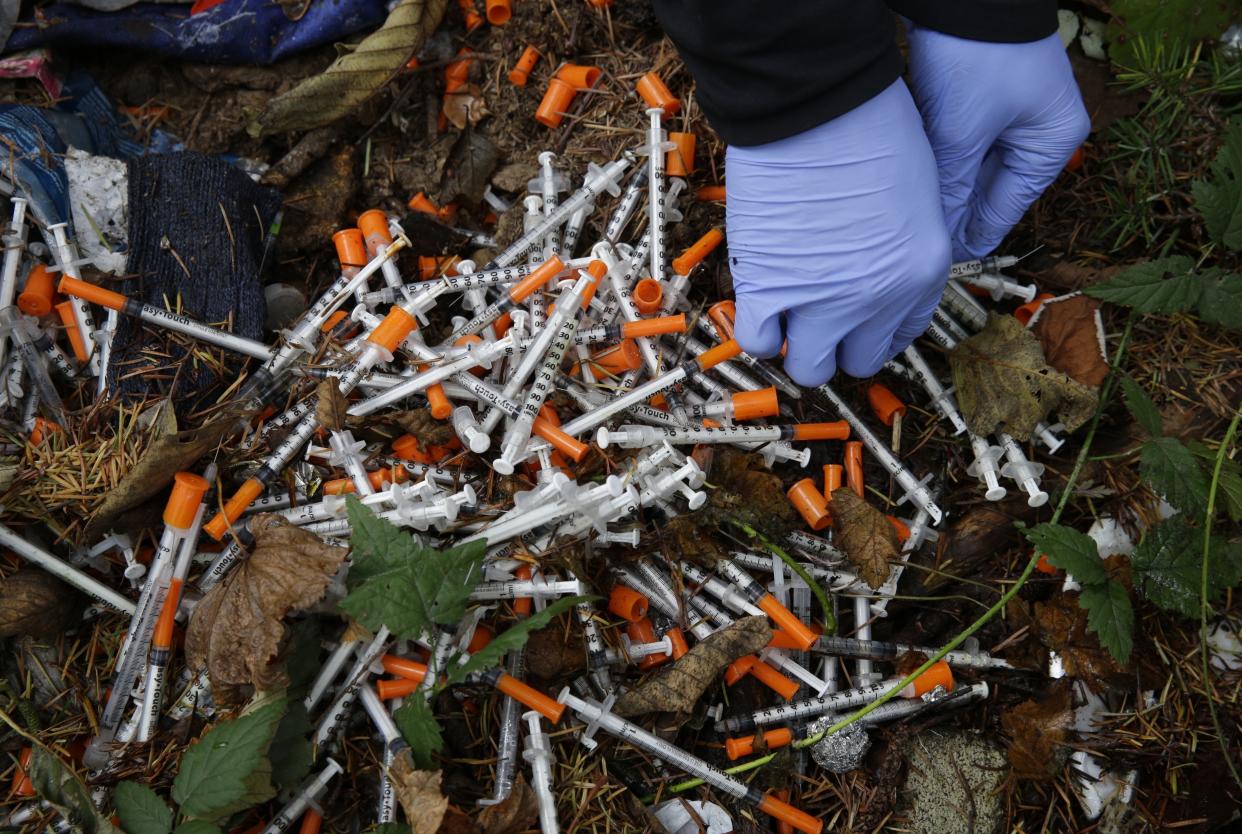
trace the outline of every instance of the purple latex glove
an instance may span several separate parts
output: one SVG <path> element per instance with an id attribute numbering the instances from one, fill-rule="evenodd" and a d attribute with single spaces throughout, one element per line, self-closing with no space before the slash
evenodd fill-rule
<path id="1" fill-rule="evenodd" d="M 943 205 L 955 262 L 982 257 L 992 252 L 1064 166 L 1089 133 L 1090 122 L 1064 48 L 1057 34 L 1029 43 L 991 43 L 954 37 L 907 23 L 911 86 L 939 167 Z"/>
<path id="2" fill-rule="evenodd" d="M 870 376 L 924 331 L 945 285 L 949 261 L 949 245 L 942 214 L 935 162 L 916 108 L 904 83 L 899 81 L 854 110 L 806 132 L 765 145 L 727 148 L 726 161 L 728 247 L 737 307 L 735 336 L 745 351 L 757 357 L 774 357 L 788 339 L 785 372 L 800 385 L 816 386 L 831 378 L 837 367 L 854 376 Z"/>

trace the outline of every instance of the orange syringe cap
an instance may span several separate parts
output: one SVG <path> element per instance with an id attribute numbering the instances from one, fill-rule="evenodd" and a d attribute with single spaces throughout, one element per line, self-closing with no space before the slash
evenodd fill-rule
<path id="1" fill-rule="evenodd" d="M 528 616 L 531 612 L 533 608 L 533 598 L 528 596 L 526 597 L 518 597 L 514 599 L 512 606 L 515 613 L 521 616 Z M 519 580 L 525 581 L 530 580 L 533 576 L 533 567 L 529 564 L 521 564 L 515 568 L 514 573 L 515 577 Z"/>
<path id="2" fill-rule="evenodd" d="M 672 647 L 672 657 L 675 661 L 688 653 L 689 648 L 682 630 L 678 627 L 671 627 L 666 633 Z"/>
<path id="3" fill-rule="evenodd" d="M 644 278 L 637 283 L 632 292 L 632 298 L 637 309 L 644 315 L 650 315 L 658 311 L 663 298 L 663 290 L 660 282 L 652 278 Z"/>
<path id="4" fill-rule="evenodd" d="M 698 188 L 695 193 L 696 200 L 703 202 L 726 202 L 726 187 L 722 185 L 709 185 Z"/>
<path id="5" fill-rule="evenodd" d="M 37 264 L 29 272 L 24 289 L 18 296 L 17 305 L 24 314 L 37 317 L 48 315 L 52 310 L 55 289 L 53 275 L 41 264 Z"/>
<path id="6" fill-rule="evenodd" d="M 382 348 L 391 355 L 397 348 L 410 334 L 416 326 L 416 320 L 402 308 L 393 306 L 367 338 L 368 341 Z"/>
<path id="7" fill-rule="evenodd" d="M 579 90 L 592 88 L 602 74 L 602 70 L 592 66 L 565 64 L 555 72 L 555 77 Z"/>
<path id="8" fill-rule="evenodd" d="M 750 675 L 774 691 L 785 700 L 792 700 L 799 689 L 799 684 L 778 671 L 760 659 L 751 666 L 749 671 Z"/>
<path id="9" fill-rule="evenodd" d="M 554 277 L 564 269 L 564 263 L 560 258 L 554 255 L 519 282 L 508 292 L 513 301 L 522 301 L 541 289 Z"/>
<path id="10" fill-rule="evenodd" d="M 713 323 L 724 338 L 733 338 L 736 316 L 736 309 L 735 302 L 725 299 L 710 306 L 707 311 L 708 317 Z"/>
<path id="11" fill-rule="evenodd" d="M 230 525 L 261 495 L 265 488 L 263 482 L 255 478 L 251 478 L 242 484 L 237 491 L 226 503 L 221 511 L 204 526 L 203 530 L 215 540 L 222 540 Z"/>
<path id="12" fill-rule="evenodd" d="M 724 236 L 720 229 L 712 228 L 697 240 L 680 255 L 671 262 L 675 274 L 686 275 L 712 252 L 723 241 Z"/>
<path id="13" fill-rule="evenodd" d="M 726 739 L 725 744 L 726 754 L 730 761 L 734 761 L 740 758 L 753 754 L 757 735 Z M 789 745 L 793 739 L 793 732 L 788 728 L 778 728 L 766 731 L 762 734 L 765 745 L 768 749 L 777 749 Z"/>
<path id="14" fill-rule="evenodd" d="M 851 489 L 861 498 L 864 494 L 862 457 L 863 445 L 861 441 L 850 441 L 845 444 L 844 453 L 844 464 L 847 486 Z"/>
<path id="15" fill-rule="evenodd" d="M 330 332 L 345 319 L 347 318 L 348 314 L 345 310 L 337 310 L 328 317 L 321 326 L 321 332 L 327 333 Z"/>
<path id="16" fill-rule="evenodd" d="M 697 363 L 702 370 L 708 370 L 723 362 L 734 358 L 743 353 L 740 345 L 734 338 L 709 349 L 697 357 Z"/>
<path id="17" fill-rule="evenodd" d="M 33 748 L 28 746 L 22 749 L 19 755 L 18 764 L 14 771 L 9 792 L 10 797 L 18 797 L 25 798 L 34 796 L 36 793 L 27 770 L 32 756 Z"/>
<path id="18" fill-rule="evenodd" d="M 406 676 L 393 679 L 381 679 L 376 681 L 375 688 L 380 700 L 390 700 L 409 696 L 419 689 L 421 680 L 415 680 Z"/>
<path id="19" fill-rule="evenodd" d="M 427 196 L 425 192 L 419 191 L 407 201 L 407 207 L 412 211 L 432 215 L 437 215 L 440 210 Z"/>
<path id="20" fill-rule="evenodd" d="M 485 7 L 485 11 L 488 22 L 493 25 L 504 25 L 511 19 L 512 13 L 510 0 L 486 0 Z"/>
<path id="21" fill-rule="evenodd" d="M 1044 293 L 1036 296 L 1033 300 L 1018 307 L 1014 310 L 1013 315 L 1025 326 L 1045 302 L 1055 297 L 1053 294 Z"/>
<path id="22" fill-rule="evenodd" d="M 755 604 L 783 631 L 792 639 L 799 643 L 798 650 L 805 651 L 814 643 L 818 636 L 810 628 L 771 594 L 764 594 Z"/>
<path id="23" fill-rule="evenodd" d="M 504 694 L 509 696 L 538 712 L 554 724 L 558 722 L 566 707 L 565 705 L 519 680 L 507 674 L 502 673 L 496 683 L 496 688 Z"/>
<path id="24" fill-rule="evenodd" d="M 209 482 L 197 474 L 181 470 L 174 475 L 173 487 L 163 513 L 163 521 L 170 526 L 182 529 L 190 527 L 206 493 L 210 486 Z"/>
<path id="25" fill-rule="evenodd" d="M 613 586 L 608 603 L 608 610 L 619 617 L 630 622 L 637 622 L 645 617 L 649 606 L 649 602 L 646 596 L 624 585 L 618 584 Z"/>
<path id="26" fill-rule="evenodd" d="M 948 691 L 952 691 L 954 687 L 954 679 L 950 665 L 946 661 L 940 660 L 919 676 L 902 690 L 901 696 L 907 698 L 920 697 L 938 687 L 942 687 Z"/>
<path id="27" fill-rule="evenodd" d="M 681 102 L 672 94 L 659 76 L 653 72 L 648 72 L 639 79 L 636 86 L 637 92 L 649 107 L 662 109 L 665 115 L 673 115 L 681 109 Z"/>
<path id="28" fill-rule="evenodd" d="M 747 420 L 758 419 L 777 415 L 779 411 L 779 401 L 775 386 L 770 387 L 753 391 L 743 391 L 735 393 L 731 396 L 733 411 L 733 419 L 738 420 Z"/>
<path id="29" fill-rule="evenodd" d="M 79 362 L 87 362 L 89 358 L 83 334 L 78 326 L 74 311 L 74 304 L 70 301 L 63 301 L 54 306 L 64 326 L 73 351 Z"/>
<path id="30" fill-rule="evenodd" d="M 428 402 L 430 411 L 433 417 L 438 420 L 447 420 L 451 415 L 455 407 L 445 391 L 442 384 L 437 383 L 428 387 L 425 392 Z"/>
<path id="31" fill-rule="evenodd" d="M 580 441 L 560 429 L 555 421 L 551 420 L 546 417 L 541 416 L 536 418 L 533 425 L 532 432 L 550 444 L 559 452 L 567 457 L 575 463 L 581 462 L 589 452 L 590 448 L 587 444 Z"/>
<path id="32" fill-rule="evenodd" d="M 477 12 L 473 0 L 458 0 L 458 4 L 464 16 L 466 30 L 467 34 L 471 33 L 479 28 L 486 22 L 484 17 Z"/>
<path id="33" fill-rule="evenodd" d="M 348 228 L 340 230 L 333 234 L 333 239 L 339 262 L 343 270 L 350 268 L 360 268 L 368 262 L 366 241 L 360 228 Z"/>
<path id="34" fill-rule="evenodd" d="M 812 530 L 821 530 L 828 526 L 831 520 L 828 512 L 827 503 L 823 494 L 819 492 L 812 478 L 804 478 L 793 485 L 787 492 L 787 496 L 791 503 L 795 507 Z"/>
<path id="35" fill-rule="evenodd" d="M 554 77 L 549 80 L 546 92 L 535 113 L 535 119 L 542 124 L 549 128 L 555 128 L 560 125 L 576 94 L 575 87 L 562 79 Z"/>
<path id="36" fill-rule="evenodd" d="M 816 818 L 796 808 L 771 794 L 765 794 L 758 805 L 759 810 L 772 816 L 780 822 L 786 823 L 805 834 L 822 834 L 824 824 L 822 820 Z"/>
<path id="37" fill-rule="evenodd" d="M 513 68 L 508 74 L 509 81 L 516 86 L 525 86 L 529 78 L 530 73 L 540 56 L 539 51 L 533 46 L 528 45 Z"/>
<path id="38" fill-rule="evenodd" d="M 831 497 L 834 492 L 841 487 L 844 482 L 844 466 L 840 464 L 825 464 L 823 468 L 824 484 L 824 488 L 823 493 L 827 501 L 831 503 Z"/>
<path id="39" fill-rule="evenodd" d="M 378 209 L 371 209 L 361 214 L 358 219 L 357 224 L 365 239 L 368 254 L 373 257 L 379 254 L 393 239 L 390 232 L 386 213 Z"/>
<path id="40" fill-rule="evenodd" d="M 591 363 L 608 372 L 618 376 L 642 366 L 642 355 L 633 339 L 626 338 L 616 345 L 594 354 L 591 359 Z"/>
<path id="41" fill-rule="evenodd" d="M 874 383 L 868 388 L 867 395 L 870 406 L 877 419 L 886 426 L 892 426 L 898 416 L 904 416 L 907 410 L 906 406 L 892 391 L 882 384 Z"/>
<path id="42" fill-rule="evenodd" d="M 686 177 L 694 172 L 694 158 L 697 139 L 694 133 L 682 132 L 669 132 L 668 140 L 674 146 L 667 151 L 665 164 L 666 174 L 671 177 Z"/>
<path id="43" fill-rule="evenodd" d="M 489 645 L 494 637 L 494 634 L 490 627 L 480 623 L 476 627 L 467 646 L 467 651 L 472 654 L 481 651 Z"/>
<path id="44" fill-rule="evenodd" d="M 773 629 L 773 636 L 767 647 L 777 649 L 802 650 L 802 638 L 800 635 L 796 637 L 781 629 Z M 822 635 L 822 626 L 815 624 L 808 626 L 817 638 Z"/>
<path id="45" fill-rule="evenodd" d="M 806 423 L 794 425 L 794 439 L 801 441 L 816 440 L 843 440 L 849 437 L 850 433 L 849 423 L 845 421 L 834 421 L 832 422 Z"/>
<path id="46" fill-rule="evenodd" d="M 910 537 L 910 529 L 902 520 L 890 515 L 885 516 L 894 530 L 900 543 L 905 543 Z"/>
<path id="47" fill-rule="evenodd" d="M 684 332 L 688 328 L 686 317 L 684 313 L 671 316 L 664 316 L 637 320 L 632 322 L 624 322 L 621 326 L 621 332 L 624 338 L 637 338 Z"/>
<path id="48" fill-rule="evenodd" d="M 734 685 L 749 673 L 754 664 L 758 662 L 758 656 L 751 654 L 740 657 L 725 668 L 724 679 L 726 684 L 730 686 Z"/>
<path id="49" fill-rule="evenodd" d="M 381 664 L 387 673 L 419 682 L 424 679 L 427 671 L 426 664 L 410 659 L 390 654 L 386 654 L 381 657 Z"/>
<path id="50" fill-rule="evenodd" d="M 83 281 L 70 276 L 63 276 L 58 285 L 59 292 L 63 295 L 76 297 L 109 309 L 120 311 L 124 309 L 127 299 L 124 295 L 94 284 Z"/>

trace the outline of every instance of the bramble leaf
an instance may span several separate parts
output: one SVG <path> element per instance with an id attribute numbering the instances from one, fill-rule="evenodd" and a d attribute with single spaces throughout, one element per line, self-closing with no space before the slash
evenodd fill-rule
<path id="1" fill-rule="evenodd" d="M 1106 281 L 1084 289 L 1086 295 L 1123 306 L 1132 307 L 1138 312 L 1166 314 L 1189 311 L 1197 306 L 1203 291 L 1203 285 L 1198 276 L 1190 274 L 1195 262 L 1187 256 L 1174 256 L 1135 265 Z"/>
<path id="2" fill-rule="evenodd" d="M 1198 303 L 1198 312 L 1203 321 L 1233 329 L 1242 329 L 1242 275 L 1232 274 L 1223 274 L 1217 269 L 1208 274 L 1201 276 L 1202 294 Z"/>
<path id="3" fill-rule="evenodd" d="M 496 636 L 481 650 L 472 654 L 464 664 L 450 663 L 447 678 L 448 684 L 461 682 L 471 673 L 491 668 L 499 665 L 505 654 L 524 645 L 532 633 L 545 627 L 555 618 L 580 603 L 594 598 L 585 596 L 575 596 L 558 599 L 544 609 L 516 622 L 505 631 Z"/>
<path id="4" fill-rule="evenodd" d="M 482 578 L 481 566 L 486 553 L 486 542 L 479 540 L 443 551 L 421 547 L 412 536 L 377 516 L 351 495 L 348 502 L 348 513 L 353 531 L 353 562 L 349 572 L 350 594 L 340 603 L 340 607 L 372 631 L 386 625 L 397 638 L 414 639 L 434 624 L 454 625 L 463 617 L 473 588 Z"/>
<path id="5" fill-rule="evenodd" d="M 1096 633 L 1101 643 L 1119 663 L 1127 663 L 1133 646 L 1134 613 L 1127 589 L 1117 581 L 1110 579 L 1105 582 L 1093 585 L 1085 585 L 1080 592 L 1079 604 L 1088 611 L 1088 629 Z"/>
<path id="6" fill-rule="evenodd" d="M 271 766 L 268 753 L 278 725 L 286 710 L 286 698 L 270 701 L 235 719 L 218 723 L 185 751 L 181 759 L 180 769 L 174 782 L 172 795 L 184 815 L 210 820 L 217 820 L 271 798 L 277 793 L 271 783 Z"/>
<path id="7" fill-rule="evenodd" d="M 1140 475 L 1157 494 L 1163 495 L 1168 502 L 1184 512 L 1192 514 L 1200 514 L 1206 505 L 1209 480 L 1189 449 L 1174 437 L 1158 437 L 1145 441 L 1142 448 L 1140 462 Z"/>
<path id="8" fill-rule="evenodd" d="M 1137 421 L 1151 437 L 1160 437 L 1163 433 L 1162 417 L 1158 409 L 1145 391 L 1131 377 L 1124 377 L 1121 381 L 1122 393 L 1128 409 Z"/>
<path id="9" fill-rule="evenodd" d="M 411 697 L 393 713 L 393 719 L 409 747 L 415 768 L 419 770 L 432 770 L 439 768 L 433 754 L 443 749 L 443 741 L 435 715 L 426 700 L 421 697 Z"/>
<path id="10" fill-rule="evenodd" d="M 113 803 L 126 834 L 168 834 L 172 828 L 173 817 L 171 809 L 150 787 L 128 780 L 118 784 L 114 792 Z"/>
<path id="11" fill-rule="evenodd" d="M 1096 541 L 1072 528 L 1050 523 L 1044 523 L 1023 531 L 1024 535 L 1053 565 L 1070 573 L 1081 586 L 1100 584 L 1108 580 L 1108 573 L 1099 557 Z"/>
<path id="12" fill-rule="evenodd" d="M 1203 216 L 1208 232 L 1214 241 L 1233 250 L 1242 250 L 1242 119 L 1235 119 L 1231 124 L 1225 142 L 1211 166 L 1212 179 L 1207 181 L 1196 181 L 1191 188 L 1196 208 Z"/>
<path id="13" fill-rule="evenodd" d="M 1216 507 L 1223 507 L 1230 520 L 1234 522 L 1242 521 L 1242 466 L 1235 460 L 1226 457 L 1222 462 L 1216 498 Z M 1217 451 L 1211 449 L 1199 441 L 1191 440 L 1186 444 L 1203 465 L 1209 485 L 1215 465 Z"/>
<path id="14" fill-rule="evenodd" d="M 29 763 L 26 769 L 33 788 L 38 796 L 56 808 L 71 828 L 83 834 L 118 834 L 119 830 L 96 809 L 86 785 L 66 763 L 41 743 L 35 743 L 33 747 Z"/>

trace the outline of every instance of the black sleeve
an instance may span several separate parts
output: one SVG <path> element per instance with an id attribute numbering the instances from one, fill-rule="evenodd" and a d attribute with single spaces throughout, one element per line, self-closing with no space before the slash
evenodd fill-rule
<path id="1" fill-rule="evenodd" d="M 947 34 L 966 39 L 1004 43 L 1028 42 L 1042 39 L 1057 31 L 1058 25 L 1056 0 L 886 0 L 891 10 L 908 18 L 916 24 Z"/>
<path id="2" fill-rule="evenodd" d="M 760 145 L 808 130 L 841 115 L 880 93 L 899 77 L 903 64 L 895 43 L 895 18 L 880 0 L 783 0 L 771 6 L 755 0 L 654 0 L 654 10 L 696 82 L 697 100 L 711 124 L 726 142 L 736 145 Z"/>

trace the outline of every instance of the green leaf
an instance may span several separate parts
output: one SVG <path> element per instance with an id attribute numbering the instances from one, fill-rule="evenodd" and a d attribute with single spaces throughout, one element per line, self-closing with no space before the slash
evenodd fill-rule
<path id="1" fill-rule="evenodd" d="M 1163 433 L 1162 418 L 1160 412 L 1145 391 L 1131 377 L 1124 377 L 1121 381 L 1122 393 L 1128 409 L 1137 421 L 1151 437 L 1160 437 Z"/>
<path id="2" fill-rule="evenodd" d="M 1222 507 L 1232 522 L 1242 521 L 1242 466 L 1235 460 L 1225 458 L 1222 463 L 1216 498 L 1217 507 Z M 1217 452 L 1197 440 L 1190 440 L 1186 444 L 1203 465 L 1209 485 L 1214 469 Z"/>
<path id="3" fill-rule="evenodd" d="M 1209 234 L 1214 241 L 1233 250 L 1242 250 L 1242 119 L 1235 119 L 1231 124 L 1224 143 L 1211 167 L 1212 179 L 1208 181 L 1196 181 L 1191 188 L 1196 209 L 1202 214 Z"/>
<path id="4" fill-rule="evenodd" d="M 291 626 L 287 647 L 286 673 L 289 678 L 289 684 L 286 688 L 286 696 L 292 700 L 301 700 L 308 692 L 321 667 L 320 655 L 321 637 L 318 619 L 311 617 L 299 621 Z"/>
<path id="5" fill-rule="evenodd" d="M 69 766 L 42 744 L 34 744 L 27 772 L 36 794 L 56 808 L 74 830 L 89 834 L 118 834 L 118 830 L 98 812 L 84 783 Z"/>
<path id="6" fill-rule="evenodd" d="M 1152 602 L 1162 608 L 1189 617 L 1198 616 L 1201 578 L 1201 534 L 1187 525 L 1181 517 L 1171 517 L 1151 527 L 1130 557 L 1133 582 L 1136 589 Z"/>
<path id="7" fill-rule="evenodd" d="M 447 678 L 448 685 L 464 681 L 469 674 L 498 666 L 506 653 L 524 645 L 532 633 L 545 627 L 556 617 L 577 605 L 594 598 L 585 596 L 560 598 L 544 609 L 516 622 L 504 632 L 496 636 L 481 650 L 472 654 L 464 664 L 451 663 Z"/>
<path id="8" fill-rule="evenodd" d="M 310 772 L 312 764 L 312 744 L 309 737 L 313 727 L 304 704 L 301 700 L 290 701 L 289 710 L 279 723 L 269 750 L 273 783 L 279 788 L 293 788 L 303 781 Z"/>
<path id="9" fill-rule="evenodd" d="M 1132 266 L 1106 281 L 1083 289 L 1086 295 L 1123 306 L 1131 307 L 1142 313 L 1173 313 L 1190 311 L 1197 306 L 1204 288 L 1197 276 L 1190 274 L 1195 262 L 1187 256 L 1173 256 Z"/>
<path id="10" fill-rule="evenodd" d="M 409 535 L 388 522 L 375 516 L 352 495 L 347 505 L 352 529 L 353 561 L 349 573 L 350 594 L 340 603 L 341 608 L 373 631 L 386 625 L 397 638 L 416 638 L 433 625 L 454 625 L 464 616 L 471 592 L 482 578 L 481 566 L 486 554 L 486 543 L 480 540 L 442 551 L 422 547 Z"/>
<path id="11" fill-rule="evenodd" d="M 1024 531 L 1024 535 L 1053 565 L 1070 573 L 1081 586 L 1100 584 L 1108 580 L 1107 570 L 1099 557 L 1097 546 L 1094 540 L 1074 529 L 1051 523 L 1044 523 Z"/>
<path id="12" fill-rule="evenodd" d="M 1203 321 L 1233 329 L 1242 329 L 1242 275 L 1232 274 L 1224 274 L 1217 269 L 1210 274 L 1201 275 L 1202 294 L 1198 303 L 1198 312 Z"/>
<path id="13" fill-rule="evenodd" d="M 1140 475 L 1157 494 L 1163 495 L 1168 502 L 1184 512 L 1194 515 L 1202 513 L 1206 506 L 1209 481 L 1202 468 L 1188 448 L 1174 437 L 1160 437 L 1146 440 L 1142 447 L 1140 462 Z"/>
<path id="14" fill-rule="evenodd" d="M 202 820 L 190 820 L 178 826 L 172 834 L 222 834 L 221 828 L 216 824 Z"/>
<path id="15" fill-rule="evenodd" d="M 438 723 L 430 706 L 424 698 L 417 695 L 407 699 L 404 704 L 393 713 L 393 719 L 409 746 L 416 770 L 438 770 L 439 766 L 433 754 L 443 749 L 443 741 Z"/>
<path id="16" fill-rule="evenodd" d="M 1079 599 L 1080 605 L 1088 611 L 1088 629 L 1096 633 L 1101 643 L 1120 664 L 1128 663 L 1133 644 L 1134 614 L 1128 592 L 1124 586 L 1115 580 L 1110 579 L 1103 583 L 1082 587 Z"/>
<path id="17" fill-rule="evenodd" d="M 150 787 L 131 781 L 123 781 L 117 785 L 113 798 L 114 806 L 126 834 L 168 834 L 172 829 L 173 815 L 171 809 Z"/>
<path id="18" fill-rule="evenodd" d="M 276 792 L 271 783 L 271 764 L 267 755 L 278 725 L 287 707 L 287 699 L 281 698 L 266 703 L 235 719 L 219 723 L 206 733 L 182 755 L 179 771 L 173 785 L 172 795 L 184 815 L 210 820 L 217 820 L 272 798 Z"/>

